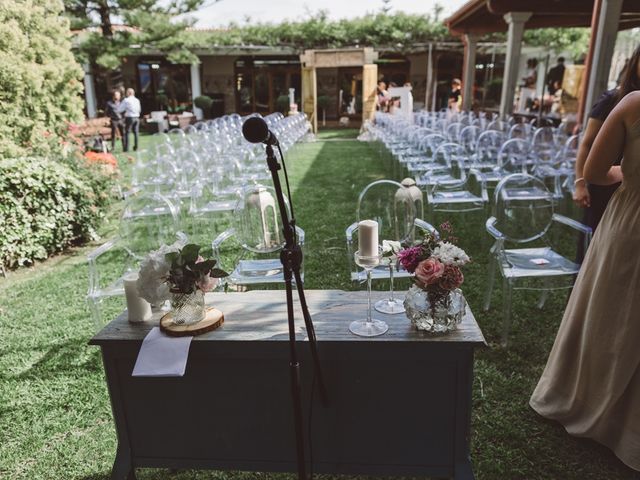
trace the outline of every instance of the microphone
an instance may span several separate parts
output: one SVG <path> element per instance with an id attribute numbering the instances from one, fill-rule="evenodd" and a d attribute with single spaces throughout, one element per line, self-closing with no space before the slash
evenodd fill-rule
<path id="1" fill-rule="evenodd" d="M 246 140 L 251 143 L 263 143 L 267 145 L 276 146 L 279 144 L 278 140 L 274 133 L 270 131 L 268 126 L 262 117 L 250 117 L 243 123 L 242 130 L 243 135 Z"/>

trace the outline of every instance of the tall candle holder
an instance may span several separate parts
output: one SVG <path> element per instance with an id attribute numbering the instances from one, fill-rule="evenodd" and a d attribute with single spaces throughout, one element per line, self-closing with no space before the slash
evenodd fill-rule
<path id="1" fill-rule="evenodd" d="M 365 320 L 358 320 L 354 321 L 350 324 L 349 329 L 355 335 L 366 337 L 372 337 L 382 335 L 388 331 L 388 325 L 383 321 L 376 319 L 372 319 L 371 283 L 371 271 L 380 264 L 381 256 L 380 254 L 372 256 L 361 256 L 358 250 L 354 256 L 356 264 L 365 270 L 367 277 L 368 302 L 367 317 Z"/>
<path id="2" fill-rule="evenodd" d="M 389 298 L 380 300 L 375 303 L 374 307 L 378 312 L 388 314 L 399 314 L 405 312 L 403 301 L 399 300 L 394 297 L 394 273 L 397 257 L 394 255 L 389 257 L 382 257 L 383 264 L 388 264 L 389 271 L 390 287 Z"/>

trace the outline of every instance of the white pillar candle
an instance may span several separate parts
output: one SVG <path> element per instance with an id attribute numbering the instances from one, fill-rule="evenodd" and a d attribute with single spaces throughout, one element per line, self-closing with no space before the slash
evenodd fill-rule
<path id="1" fill-rule="evenodd" d="M 358 227 L 359 255 L 363 257 L 370 257 L 377 256 L 379 252 L 378 247 L 379 243 L 378 238 L 378 222 L 371 220 L 364 220 L 359 222 Z"/>
<path id="2" fill-rule="evenodd" d="M 152 315 L 151 306 L 148 302 L 140 297 L 137 288 L 138 273 L 131 273 L 124 276 L 123 280 L 128 314 L 128 320 L 135 323 L 144 321 L 150 319 Z"/>

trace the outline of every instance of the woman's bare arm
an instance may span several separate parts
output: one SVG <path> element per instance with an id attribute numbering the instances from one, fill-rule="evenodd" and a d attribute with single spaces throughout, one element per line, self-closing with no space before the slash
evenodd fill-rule
<path id="1" fill-rule="evenodd" d="M 584 177 L 584 167 L 588 155 L 596 137 L 604 122 L 594 118 L 589 118 L 583 135 L 580 141 L 575 164 L 575 177 L 576 181 L 575 190 L 573 197 L 576 204 L 581 207 L 590 207 L 590 197 Z"/>
<path id="2" fill-rule="evenodd" d="M 635 92 L 622 99 L 607 118 L 596 138 L 587 158 L 584 170 L 584 178 L 590 183 L 604 185 L 608 185 L 620 182 L 622 178 L 621 168 L 612 166 L 615 161 L 622 155 L 626 136 L 626 126 L 632 113 L 637 110 L 640 103 L 640 96 Z"/>

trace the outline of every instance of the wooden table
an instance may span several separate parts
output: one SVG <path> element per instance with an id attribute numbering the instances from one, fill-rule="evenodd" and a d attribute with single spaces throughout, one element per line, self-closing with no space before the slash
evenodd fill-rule
<path id="1" fill-rule="evenodd" d="M 256 291 L 247 293 L 209 294 L 206 301 L 225 312 L 225 326 L 193 340 L 184 378 L 133 378 L 131 373 L 143 338 L 158 321 L 161 313 L 156 313 L 151 321 L 140 324 L 129 324 L 125 312 L 108 325 L 89 342 L 101 347 L 119 444 L 112 473 L 112 479 L 133 479 L 135 467 L 147 467 L 288 472 L 296 472 L 295 444 L 289 382 L 285 291 Z M 308 305 L 314 321 L 331 406 L 324 408 L 315 394 L 311 423 L 314 473 L 449 477 L 457 479 L 474 479 L 469 454 L 472 380 L 474 348 L 484 345 L 484 338 L 472 314 L 468 312 L 458 330 L 446 336 L 432 336 L 414 330 L 405 315 L 385 315 L 374 312 L 374 317 L 384 319 L 390 327 L 386 335 L 373 338 L 356 337 L 348 331 L 349 322 L 366 315 L 366 292 L 307 291 Z M 311 405 L 312 366 L 301 313 L 297 312 L 305 419 Z M 373 292 L 378 299 L 386 293 Z"/>

